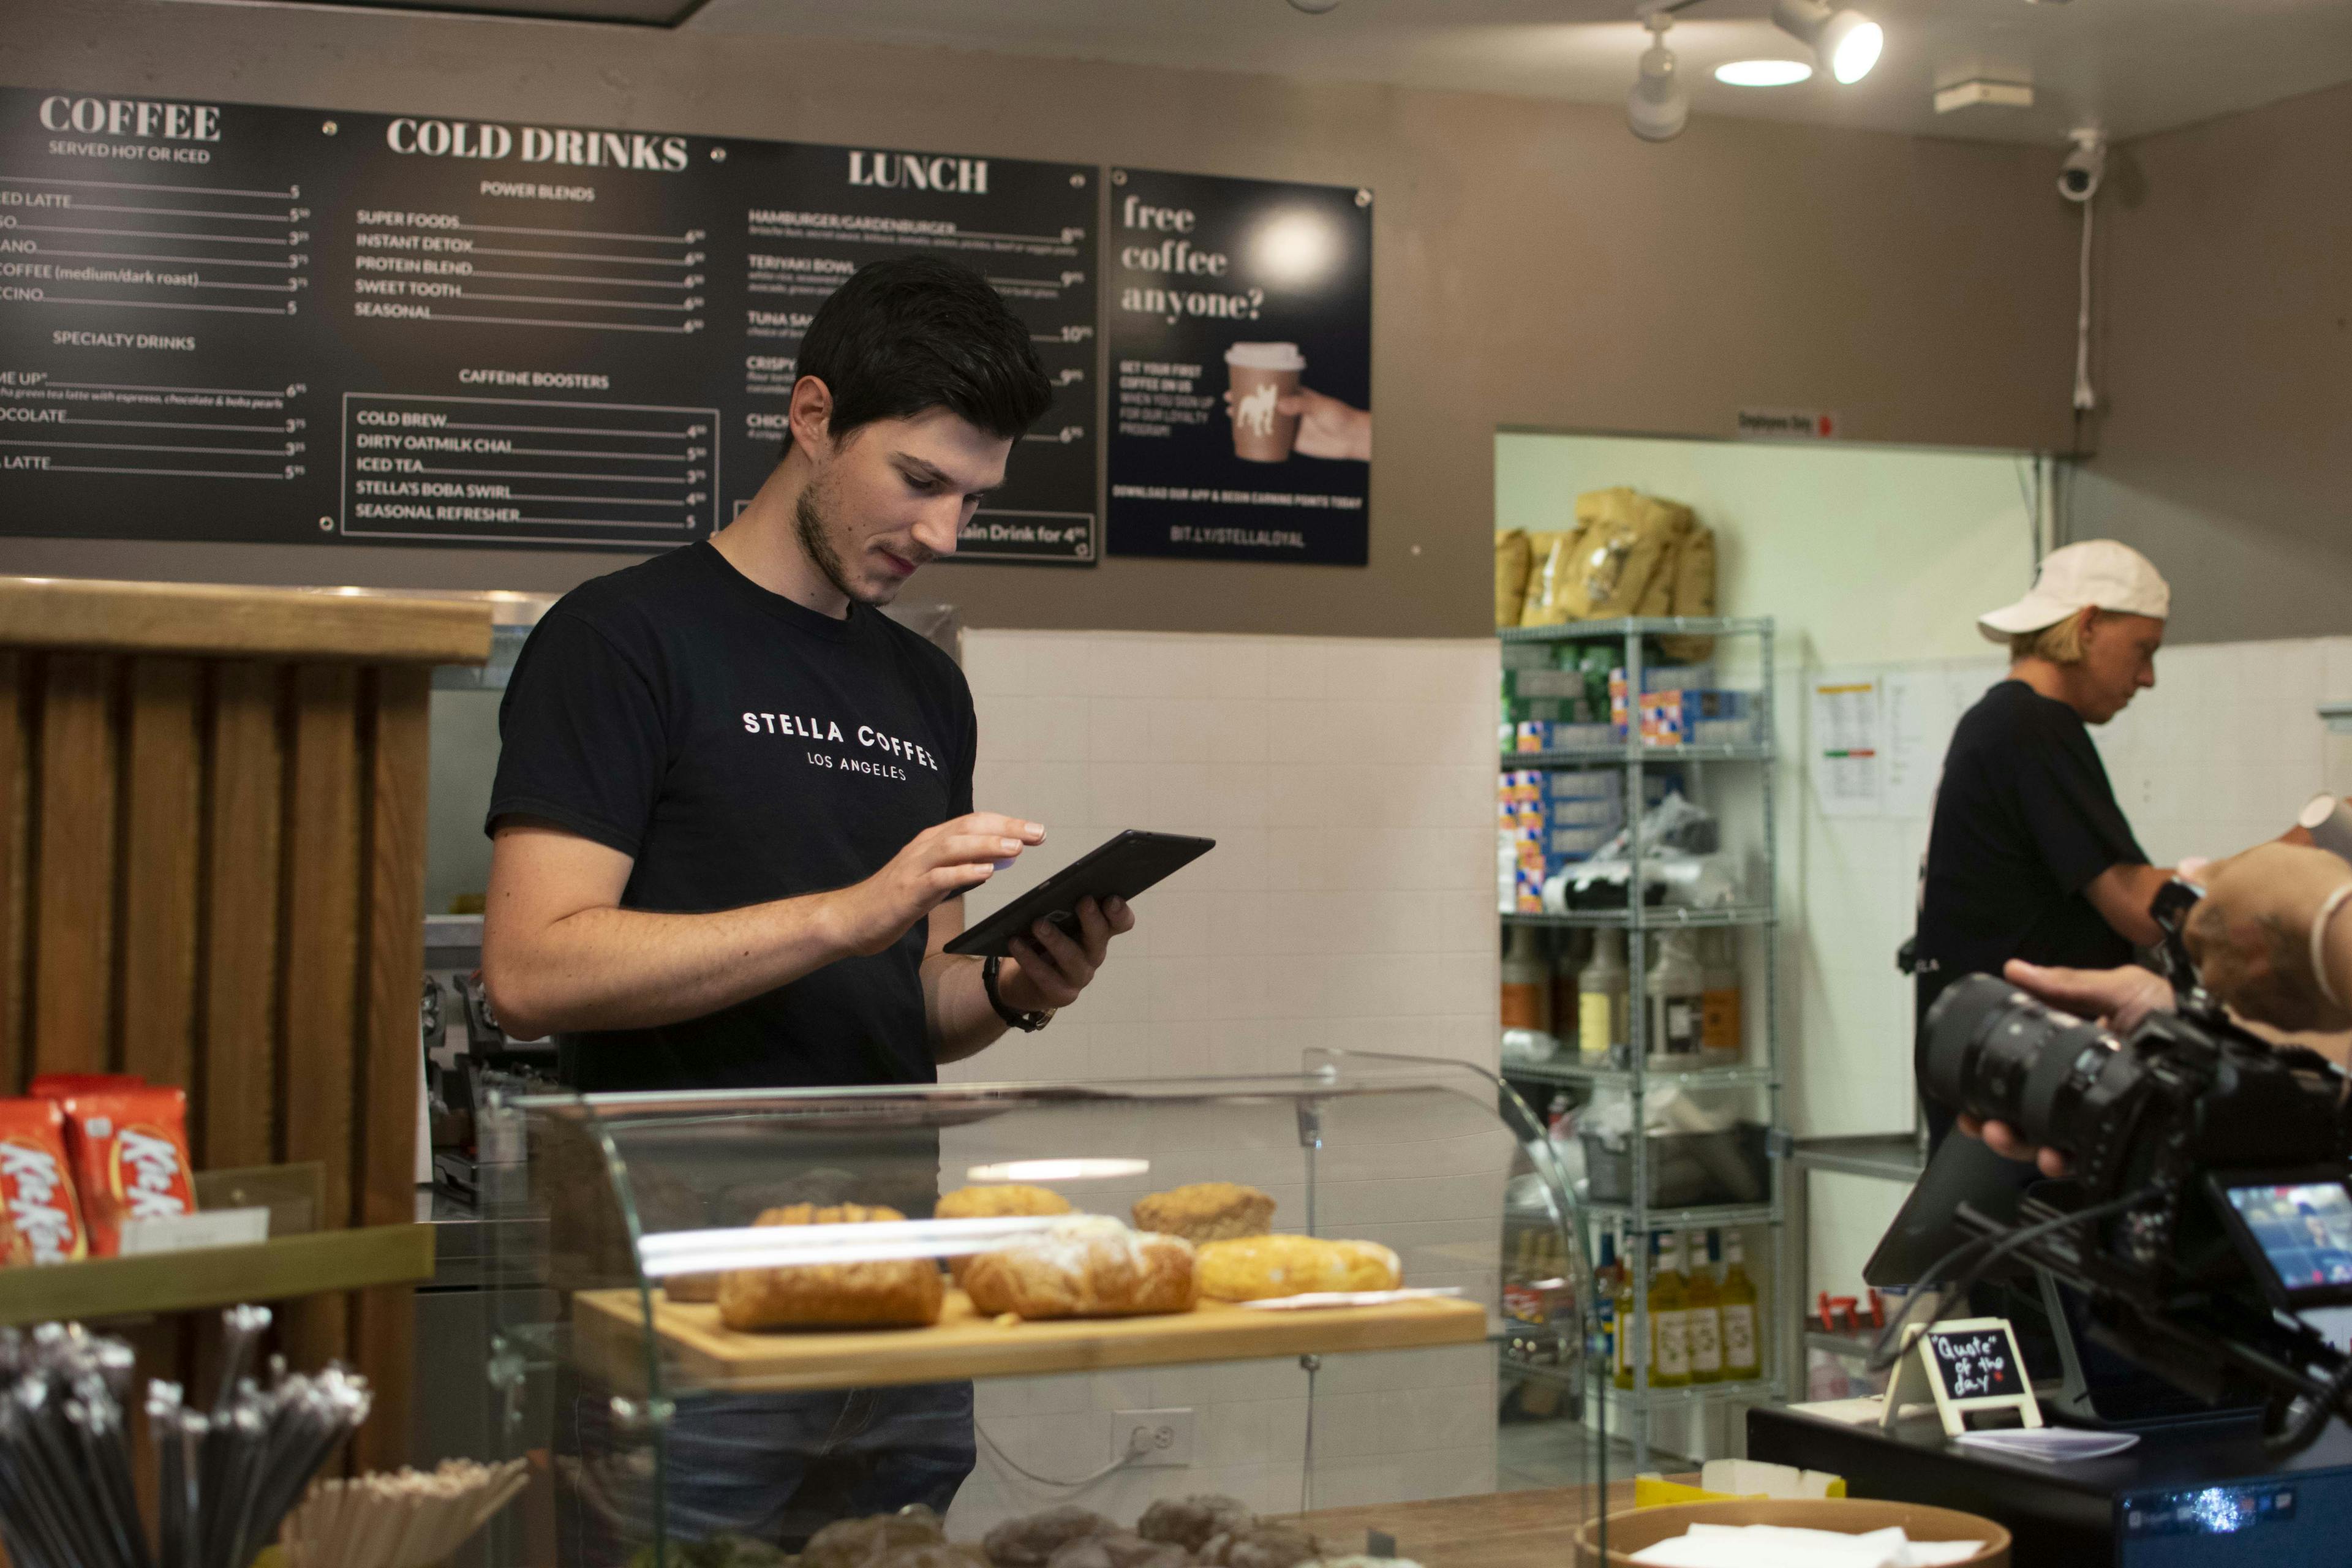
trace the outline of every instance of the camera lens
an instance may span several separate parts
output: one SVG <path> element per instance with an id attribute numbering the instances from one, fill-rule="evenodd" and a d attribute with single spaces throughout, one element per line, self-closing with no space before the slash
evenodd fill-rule
<path id="1" fill-rule="evenodd" d="M 1928 1091 L 1947 1105 L 1972 1115 L 2009 1123 L 2032 1142 L 2071 1150 L 2082 1148 L 2097 1130 L 2080 1123 L 2084 1099 L 2108 1067 L 2129 1061 L 2116 1054 L 2117 1041 L 2101 1026 L 2055 1012 L 1990 975 L 1970 975 L 1956 981 L 1940 995 L 1925 1018 L 1923 1069 Z"/>

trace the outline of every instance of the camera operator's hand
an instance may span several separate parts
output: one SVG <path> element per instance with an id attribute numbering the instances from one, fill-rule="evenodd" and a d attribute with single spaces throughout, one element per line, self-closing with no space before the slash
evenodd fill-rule
<path id="1" fill-rule="evenodd" d="M 2076 1016 L 2095 1019 L 2116 1033 L 2127 1033 L 2151 1013 L 2173 1009 L 2173 994 L 2169 983 L 2154 972 L 2132 964 L 2103 971 L 2038 965 L 2013 959 L 2004 965 L 2002 977 L 2047 1004 Z"/>
<path id="2" fill-rule="evenodd" d="M 2171 1010 L 2172 989 L 2161 976 L 2134 965 L 2102 971 L 2045 966 L 2013 960 L 2003 965 L 2003 978 L 2053 1006 L 2079 1016 L 2094 1018 L 2118 1033 L 2132 1029 L 2151 1012 Z M 2031 1144 L 2007 1124 L 1962 1115 L 1957 1123 L 1963 1133 L 1980 1140 L 2003 1157 L 2033 1163 L 2053 1179 L 2068 1174 L 2069 1162 L 2061 1151 Z"/>
<path id="3" fill-rule="evenodd" d="M 2286 1029 L 2335 1031 L 2352 1026 L 2352 1012 L 2329 1000 L 2313 969 L 2312 923 L 2337 889 L 2352 882 L 2352 867 L 2327 850 L 2269 842 L 2220 862 L 2184 864 L 2180 870 L 2207 889 L 2189 915 L 2183 940 L 2206 987 L 2219 999 L 2247 1016 Z M 2352 930 L 2336 912 L 2326 935 L 2342 940 Z"/>

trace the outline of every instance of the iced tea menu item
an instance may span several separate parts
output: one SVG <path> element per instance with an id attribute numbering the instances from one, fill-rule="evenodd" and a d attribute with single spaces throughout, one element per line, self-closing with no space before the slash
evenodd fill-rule
<path id="1" fill-rule="evenodd" d="M 1234 342 L 1225 353 L 1231 388 L 1231 413 L 1235 455 L 1244 460 L 1271 463 L 1286 461 L 1290 458 L 1298 423 L 1297 416 L 1279 413 L 1278 403 L 1297 394 L 1306 362 L 1295 342 Z"/>

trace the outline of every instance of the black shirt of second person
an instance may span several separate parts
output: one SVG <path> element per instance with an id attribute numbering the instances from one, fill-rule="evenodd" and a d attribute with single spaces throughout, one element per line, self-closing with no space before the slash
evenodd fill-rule
<path id="1" fill-rule="evenodd" d="M 875 874 L 919 832 L 971 811 L 977 725 L 969 688 L 951 658 L 923 638 L 862 604 L 837 620 L 752 584 L 706 541 L 586 584 L 563 598 L 537 626 L 518 661 L 500 710 L 502 750 L 488 819 L 535 817 L 634 857 L 622 906 L 667 912 L 713 912 L 848 886 Z M 583 1034 L 562 1041 L 565 1080 L 583 1091 L 819 1086 L 935 1081 L 919 970 L 929 935 L 920 920 L 883 953 L 842 959 L 782 987 L 705 1016 L 656 1027 Z"/>
<path id="2" fill-rule="evenodd" d="M 1947 754 L 1926 857 L 1917 935 L 1916 1020 L 1952 981 L 1969 973 L 1998 973 L 2009 959 L 2080 968 L 2113 968 L 2132 961 L 2133 945 L 2112 928 L 2084 892 L 2109 867 L 2148 863 L 2119 806 L 2084 720 L 2065 703 L 2042 696 L 2019 679 L 1998 682 L 1960 720 Z M 1952 1113 L 1930 1100 L 1931 1127 L 1939 1142 Z"/>

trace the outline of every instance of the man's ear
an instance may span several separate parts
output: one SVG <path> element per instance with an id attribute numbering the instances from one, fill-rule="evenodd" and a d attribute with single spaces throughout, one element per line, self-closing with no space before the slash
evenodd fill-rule
<path id="1" fill-rule="evenodd" d="M 825 454 L 830 448 L 829 426 L 834 405 L 829 388 L 820 378 L 803 375 L 795 384 L 790 399 L 788 415 L 794 446 L 806 449 L 813 456 Z"/>

